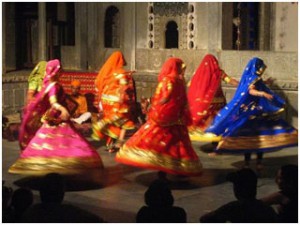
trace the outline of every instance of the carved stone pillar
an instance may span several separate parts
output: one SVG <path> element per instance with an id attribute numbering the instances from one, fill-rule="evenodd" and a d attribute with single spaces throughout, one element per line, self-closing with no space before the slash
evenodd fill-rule
<path id="1" fill-rule="evenodd" d="M 2 6 L 2 13 L 3 11 L 2 16 L 2 74 L 3 76 L 6 72 L 6 37 L 5 39 L 6 35 L 6 4 L 8 3 L 3 3 Z"/>
<path id="2" fill-rule="evenodd" d="M 215 54 L 221 50 L 222 42 L 222 23 L 219 21 L 222 21 L 222 4 L 221 2 L 217 2 L 215 3 L 209 2 L 207 7 L 208 11 L 207 16 L 208 16 L 207 21 L 208 42 L 207 44 L 208 52 Z"/>
<path id="3" fill-rule="evenodd" d="M 39 38 L 37 39 L 39 40 L 38 47 L 39 45 L 38 57 L 39 61 L 43 60 L 47 60 L 47 49 L 46 34 L 47 30 L 46 29 L 46 3 L 44 2 L 39 2 L 38 5 L 38 34 Z"/>
<path id="4" fill-rule="evenodd" d="M 266 2 L 262 2 L 260 3 L 259 12 L 259 25 L 260 23 L 259 30 L 259 39 L 259 50 L 270 50 L 271 48 L 271 42 L 270 44 L 271 36 L 271 31 L 270 33 L 271 25 L 271 15 L 270 17 L 271 9 L 271 4 L 274 4 L 272 3 Z"/>

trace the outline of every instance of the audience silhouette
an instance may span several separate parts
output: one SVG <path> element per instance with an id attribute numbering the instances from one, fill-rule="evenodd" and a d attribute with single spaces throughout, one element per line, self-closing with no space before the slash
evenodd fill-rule
<path id="1" fill-rule="evenodd" d="M 296 165 L 289 164 L 283 166 L 278 170 L 276 178 L 276 182 L 280 191 L 271 194 L 261 199 L 264 202 L 270 205 L 277 205 L 277 211 L 279 218 L 279 222 L 284 223 L 298 223 L 298 166 Z"/>
<path id="2" fill-rule="evenodd" d="M 8 222 L 9 219 L 12 212 L 12 209 L 10 205 L 11 199 L 13 193 L 13 189 L 8 187 L 3 184 L 5 183 L 3 180 L 2 185 L 2 221 L 4 222 Z"/>
<path id="3" fill-rule="evenodd" d="M 75 206 L 63 203 L 65 192 L 65 182 L 64 177 L 59 174 L 55 173 L 51 173 L 43 177 L 40 186 L 40 195 L 41 203 L 35 204 L 24 213 L 23 217 L 22 222 L 41 223 L 79 223 L 94 223 L 105 222 L 100 217 Z"/>
<path id="4" fill-rule="evenodd" d="M 153 182 L 149 187 L 144 196 L 145 200 L 146 206 L 141 207 L 137 214 L 136 219 L 136 223 L 183 223 L 187 222 L 186 213 L 184 209 L 179 207 L 173 206 L 174 202 L 174 198 L 173 197 L 170 189 L 165 181 L 158 179 Z"/>
<path id="5" fill-rule="evenodd" d="M 269 223 L 278 222 L 277 216 L 274 210 L 269 206 L 265 204 L 261 201 L 256 199 L 257 185 L 257 175 L 251 169 L 245 168 L 233 173 L 227 175 L 227 180 L 233 183 L 233 190 L 237 200 L 228 203 L 215 210 L 200 217 L 200 222 L 205 223 L 222 223 L 226 222 L 241 223 Z"/>
<path id="6" fill-rule="evenodd" d="M 16 190 L 13 193 L 11 200 L 11 209 L 6 222 L 15 223 L 20 222 L 24 212 L 33 204 L 33 194 L 31 190 L 26 188 L 20 188 Z"/>

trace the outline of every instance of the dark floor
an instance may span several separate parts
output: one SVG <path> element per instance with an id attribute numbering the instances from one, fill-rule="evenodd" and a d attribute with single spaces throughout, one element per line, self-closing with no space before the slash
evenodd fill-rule
<path id="1" fill-rule="evenodd" d="M 144 203 L 144 193 L 148 186 L 156 177 L 156 171 L 144 170 L 119 164 L 114 161 L 114 154 L 108 153 L 98 143 L 93 143 L 102 158 L 105 168 L 101 175 L 87 181 L 84 177 L 68 177 L 68 191 L 65 196 L 65 201 L 86 209 L 100 216 L 108 222 L 119 223 L 131 223 L 135 222 L 135 214 Z M 180 180 L 169 177 L 172 181 L 172 192 L 174 196 L 176 205 L 184 208 L 187 212 L 188 222 L 193 223 L 198 222 L 201 215 L 225 203 L 234 199 L 231 183 L 226 182 L 225 177 L 227 173 L 235 170 L 243 166 L 243 159 L 242 155 L 219 155 L 215 157 L 207 156 L 211 146 L 203 143 L 194 143 L 193 146 L 200 158 L 204 168 L 204 172 L 202 176 Z M 284 164 L 291 163 L 298 164 L 298 147 L 293 147 L 270 153 L 265 154 L 264 165 L 265 166 L 258 183 L 258 198 L 277 190 L 274 179 L 277 170 Z M 2 142 L 2 180 L 5 180 L 5 185 L 9 186 L 15 189 L 19 186 L 27 185 L 35 189 L 35 186 L 37 178 L 28 177 L 7 173 L 9 166 L 13 164 L 17 158 L 19 153 L 18 142 L 9 142 L 3 139 Z M 39 202 L 38 192 L 34 189 L 35 202 Z M 255 169 L 254 163 L 251 167 Z"/>

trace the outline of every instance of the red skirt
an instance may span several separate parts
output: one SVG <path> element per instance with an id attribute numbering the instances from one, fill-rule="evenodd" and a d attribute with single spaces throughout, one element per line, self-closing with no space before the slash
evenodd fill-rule
<path id="1" fill-rule="evenodd" d="M 116 161 L 129 165 L 150 169 L 162 171 L 173 174 L 192 176 L 202 175 L 202 165 L 197 155 L 194 151 L 191 144 L 186 126 L 181 125 L 161 126 L 150 120 L 148 120 L 123 146 L 117 154 L 116 157 Z"/>

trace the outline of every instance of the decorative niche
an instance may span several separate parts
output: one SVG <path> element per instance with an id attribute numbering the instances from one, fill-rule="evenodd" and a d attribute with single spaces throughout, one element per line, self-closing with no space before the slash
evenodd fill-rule
<path id="1" fill-rule="evenodd" d="M 193 39 L 194 35 L 194 16 L 193 19 L 188 19 L 193 15 L 195 11 L 193 3 L 181 2 L 153 2 L 148 4 L 148 38 L 147 40 L 149 48 L 160 49 L 168 49 L 172 48 L 183 49 L 189 49 L 194 47 Z"/>

